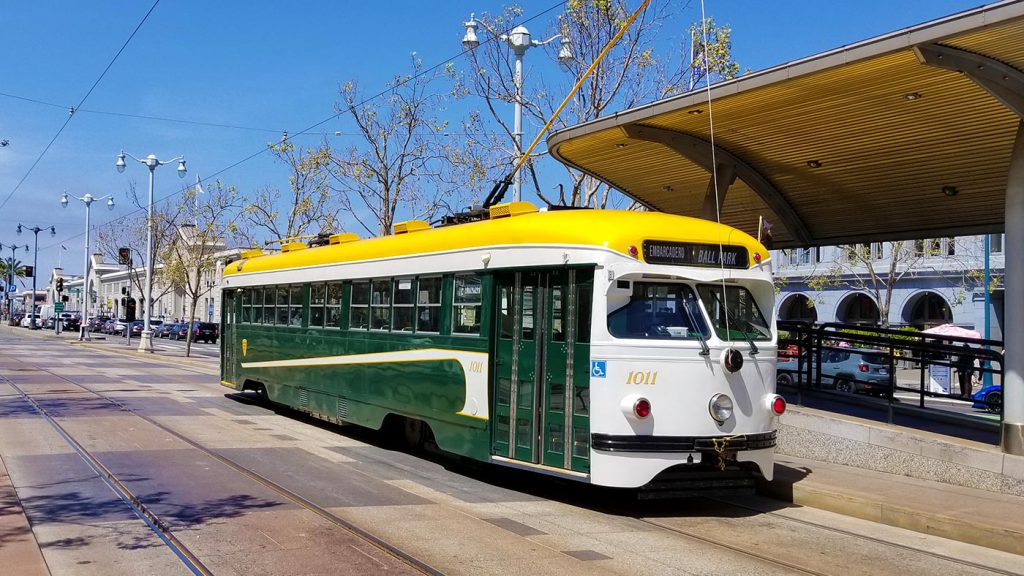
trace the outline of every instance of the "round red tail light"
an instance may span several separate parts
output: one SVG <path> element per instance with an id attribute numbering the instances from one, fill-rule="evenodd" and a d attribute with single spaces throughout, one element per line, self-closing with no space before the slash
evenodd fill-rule
<path id="1" fill-rule="evenodd" d="M 639 418 L 645 418 L 650 415 L 651 411 L 651 405 L 649 401 L 645 398 L 639 398 L 634 404 L 633 408 L 635 415 Z"/>
<path id="2" fill-rule="evenodd" d="M 863 373 L 867 373 L 869 370 L 868 366 L 864 363 L 860 363 L 858 366 L 859 371 Z"/>
<path id="3" fill-rule="evenodd" d="M 775 414 L 780 415 L 784 413 L 786 409 L 786 402 L 782 396 L 776 396 L 772 402 L 772 409 Z"/>
<path id="4" fill-rule="evenodd" d="M 755 263 L 760 264 L 762 259 L 760 253 L 755 252 L 753 256 Z"/>
<path id="5" fill-rule="evenodd" d="M 630 256 L 634 258 L 638 258 L 639 254 L 639 252 L 636 246 L 631 244 L 628 248 L 628 252 Z"/>

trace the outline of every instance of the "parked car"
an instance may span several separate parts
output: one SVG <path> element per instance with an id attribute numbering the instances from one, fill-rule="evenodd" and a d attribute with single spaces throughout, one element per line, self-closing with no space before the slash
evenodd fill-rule
<path id="1" fill-rule="evenodd" d="M 24 314 L 20 313 L 15 313 L 10 316 L 9 323 L 10 326 L 20 326 L 21 321 L 24 317 Z"/>
<path id="2" fill-rule="evenodd" d="M 95 316 L 89 318 L 87 325 L 87 329 L 91 332 L 101 332 L 103 325 L 110 318 L 106 316 Z"/>
<path id="3" fill-rule="evenodd" d="M 144 322 L 136 320 L 129 323 L 126 327 L 130 332 L 131 336 L 140 336 L 143 330 Z"/>
<path id="4" fill-rule="evenodd" d="M 161 325 L 158 329 L 154 331 L 154 337 L 161 338 L 169 338 L 172 331 L 176 329 L 177 325 L 178 324 L 167 322 Z"/>
<path id="5" fill-rule="evenodd" d="M 25 328 L 31 327 L 31 321 L 34 316 L 36 322 L 36 326 L 39 327 L 42 325 L 42 320 L 39 314 L 25 314 L 20 322 L 20 326 Z"/>
<path id="6" fill-rule="evenodd" d="M 219 328 L 215 323 L 201 322 L 197 322 L 193 330 L 194 334 L 194 341 L 201 341 L 216 344 L 219 333 Z"/>
<path id="7" fill-rule="evenodd" d="M 47 329 L 54 329 L 56 321 L 56 319 L 53 315 L 44 320 L 42 324 L 42 328 Z M 37 324 L 38 327 L 38 321 Z"/>
<path id="8" fill-rule="evenodd" d="M 125 331 L 130 323 L 127 319 L 119 319 L 115 321 L 113 327 L 112 334 L 117 335 L 124 335 Z"/>
<path id="9" fill-rule="evenodd" d="M 63 324 L 63 330 L 70 331 L 77 331 L 80 329 L 81 323 L 78 317 L 72 315 L 72 317 L 64 319 Z"/>
<path id="10" fill-rule="evenodd" d="M 182 340 L 188 337 L 188 323 L 180 323 L 174 325 L 174 329 L 170 331 L 169 338 L 173 340 Z"/>
<path id="11" fill-rule="evenodd" d="M 878 350 L 850 348 L 822 350 L 821 375 L 821 386 L 843 392 L 853 392 L 877 395 L 886 395 L 890 390 L 888 359 L 886 353 Z M 797 372 L 798 362 L 795 357 L 780 358 L 777 364 L 777 385 L 782 386 L 790 386 L 799 379 Z M 809 359 L 811 374 L 815 372 L 815 358 Z"/>
<path id="12" fill-rule="evenodd" d="M 995 384 L 984 387 L 970 397 L 973 401 L 972 408 L 987 410 L 989 412 L 997 413 L 1001 411 L 1002 397 L 1002 388 L 1001 384 Z"/>

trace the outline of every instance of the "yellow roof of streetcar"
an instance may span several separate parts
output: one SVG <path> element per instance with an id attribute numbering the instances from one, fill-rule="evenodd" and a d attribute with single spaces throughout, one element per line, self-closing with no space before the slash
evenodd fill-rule
<path id="1" fill-rule="evenodd" d="M 603 210 L 565 210 L 538 212 L 528 204 L 521 202 L 492 207 L 492 219 L 436 228 L 404 226 L 407 232 L 386 236 L 353 241 L 350 235 L 339 243 L 298 250 L 293 246 L 286 252 L 252 257 L 225 268 L 225 275 L 307 267 L 340 262 L 354 262 L 500 245 L 543 245 L 605 247 L 629 256 L 631 247 L 639 248 L 644 240 L 701 244 L 720 244 L 745 247 L 750 256 L 750 265 L 756 260 L 767 262 L 769 251 L 753 237 L 732 227 L 700 219 L 654 212 Z M 494 217 L 494 210 L 504 211 L 506 217 Z"/>

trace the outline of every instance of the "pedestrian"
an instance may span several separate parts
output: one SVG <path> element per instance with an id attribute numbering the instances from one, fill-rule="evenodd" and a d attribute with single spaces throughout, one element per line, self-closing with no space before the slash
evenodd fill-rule
<path id="1" fill-rule="evenodd" d="M 964 398 L 969 398 L 973 387 L 972 379 L 975 359 L 969 345 L 965 342 L 963 345 L 963 350 L 957 358 L 956 363 L 958 371 L 959 380 L 961 395 Z"/>

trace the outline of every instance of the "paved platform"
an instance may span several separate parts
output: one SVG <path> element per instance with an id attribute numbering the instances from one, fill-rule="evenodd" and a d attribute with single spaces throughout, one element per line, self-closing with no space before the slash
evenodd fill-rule
<path id="1" fill-rule="evenodd" d="M 879 523 L 1017 554 L 1024 554 L 1024 498 L 1017 496 L 958 486 L 916 478 L 790 456 L 778 455 L 774 481 L 761 483 L 760 490 L 763 494 L 798 505 L 822 509 Z"/>

